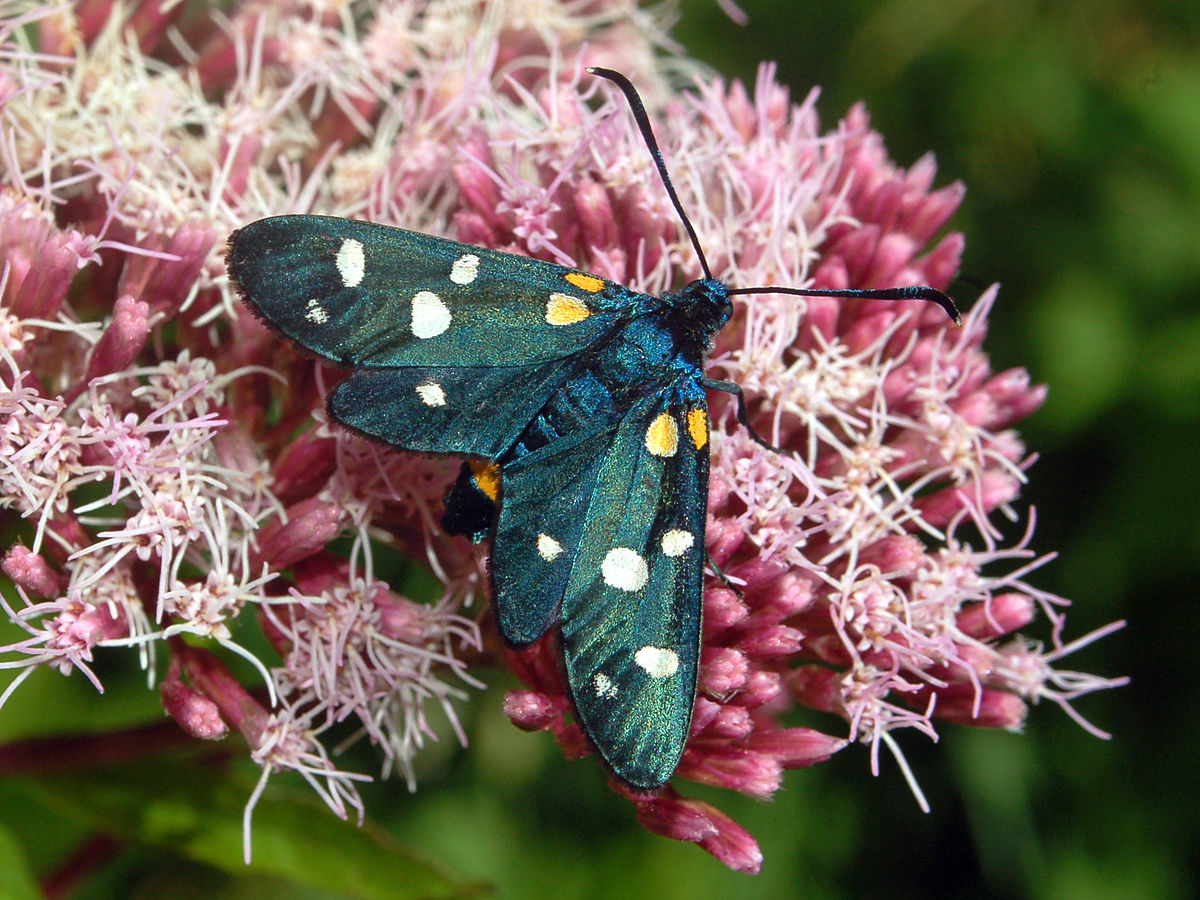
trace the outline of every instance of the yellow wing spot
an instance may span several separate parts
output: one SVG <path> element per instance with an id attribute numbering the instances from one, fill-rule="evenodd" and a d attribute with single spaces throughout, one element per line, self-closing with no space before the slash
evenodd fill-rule
<path id="1" fill-rule="evenodd" d="M 550 294 L 546 307 L 545 319 L 548 324 L 558 326 L 574 324 L 587 318 L 591 313 L 581 300 L 566 294 L 555 292 Z"/>
<path id="2" fill-rule="evenodd" d="M 500 478 L 500 469 L 495 463 L 487 463 L 471 459 L 468 464 L 476 485 L 480 491 L 492 501 L 497 503 L 499 494 Z"/>
<path id="3" fill-rule="evenodd" d="M 679 430 L 674 420 L 669 414 L 664 412 L 658 415 L 647 429 L 645 437 L 645 446 L 651 454 L 662 457 L 672 457 L 678 449 Z"/>
<path id="4" fill-rule="evenodd" d="M 581 273 L 570 272 L 564 276 L 565 280 L 572 285 L 584 291 L 591 293 L 597 293 L 604 289 L 604 281 L 597 277 Z"/>
<path id="5" fill-rule="evenodd" d="M 693 444 L 697 450 L 703 449 L 708 441 L 708 422 L 705 410 L 699 408 L 695 408 L 688 411 L 687 416 L 687 428 Z"/>

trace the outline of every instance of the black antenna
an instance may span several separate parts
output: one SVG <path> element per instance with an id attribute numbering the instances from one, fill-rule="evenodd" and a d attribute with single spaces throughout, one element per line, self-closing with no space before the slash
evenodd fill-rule
<path id="1" fill-rule="evenodd" d="M 941 307 L 956 325 L 962 326 L 961 316 L 952 298 L 938 289 L 928 286 L 908 286 L 880 289 L 835 289 L 801 288 L 773 286 L 746 288 L 727 288 L 728 295 L 769 293 L 792 294 L 802 296 L 823 296 L 859 299 L 894 300 L 921 300 L 935 303 Z"/>
<path id="2" fill-rule="evenodd" d="M 636 89 L 626 76 L 614 70 L 600 67 L 589 67 L 586 71 L 614 82 L 625 96 L 630 106 L 637 125 L 651 154 L 670 199 L 684 225 L 687 234 L 699 259 L 706 279 L 713 277 L 697 235 L 681 204 L 668 173 L 642 101 Z"/>
<path id="3" fill-rule="evenodd" d="M 706 279 L 713 279 L 712 274 L 694 228 L 683 208 L 669 175 L 642 101 L 634 85 L 621 73 L 604 67 L 590 67 L 585 71 L 612 81 L 626 97 L 639 130 L 651 154 L 661 179 L 699 260 Z M 804 296 L 820 296 L 882 300 L 920 300 L 937 303 L 957 325 L 962 326 L 961 316 L 952 299 L 942 291 L 929 286 L 911 286 L 880 289 L 828 289 L 764 286 L 745 288 L 727 288 L 727 295 L 774 293 Z"/>

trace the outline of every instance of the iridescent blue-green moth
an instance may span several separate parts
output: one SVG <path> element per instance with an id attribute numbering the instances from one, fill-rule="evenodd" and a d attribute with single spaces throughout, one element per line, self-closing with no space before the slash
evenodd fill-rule
<path id="1" fill-rule="evenodd" d="M 672 777 L 688 740 L 699 662 L 709 467 L 707 389 L 733 392 L 744 425 L 744 405 L 737 385 L 704 377 L 704 362 L 715 335 L 731 317 L 733 294 L 763 293 L 933 300 L 958 318 L 950 298 L 930 287 L 854 291 L 769 287 L 732 289 L 713 277 L 665 168 L 639 96 L 623 74 L 600 68 L 588 70 L 615 83 L 627 98 L 703 269 L 703 276 L 677 292 L 653 297 L 576 269 L 362 221 L 304 215 L 266 218 L 232 233 L 227 252 L 228 271 L 244 299 L 261 319 L 307 350 L 352 369 L 329 397 L 329 414 L 351 429 L 401 449 L 470 457 L 446 502 L 446 530 L 492 540 L 490 571 L 498 626 L 509 645 L 524 647 L 558 626 L 566 681 L 580 724 L 614 775 L 635 789 L 656 789 Z"/>

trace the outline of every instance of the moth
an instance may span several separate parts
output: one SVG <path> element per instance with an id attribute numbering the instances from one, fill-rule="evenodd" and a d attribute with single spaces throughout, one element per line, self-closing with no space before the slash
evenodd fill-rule
<path id="1" fill-rule="evenodd" d="M 705 360 L 715 336 L 731 317 L 733 295 L 759 293 L 934 301 L 957 321 L 958 313 L 948 296 L 928 286 L 870 290 L 831 290 L 778 287 L 730 288 L 712 275 L 696 234 L 677 197 L 638 93 L 624 74 L 594 67 L 588 72 L 613 82 L 625 96 L 704 274 L 678 291 L 652 297 L 582 270 L 372 223 L 309 215 L 271 217 L 249 224 L 230 235 L 225 261 L 235 287 L 258 318 L 305 349 L 351 370 L 328 398 L 329 415 L 354 431 L 403 450 L 469 457 L 446 499 L 446 530 L 491 541 L 490 578 L 498 628 L 510 646 L 525 647 L 558 627 L 566 683 L 580 724 L 614 776 L 637 790 L 654 790 L 672 778 L 689 738 L 700 651 L 710 434 L 706 390 L 734 393 L 741 423 L 749 428 L 739 386 L 704 376 Z"/>

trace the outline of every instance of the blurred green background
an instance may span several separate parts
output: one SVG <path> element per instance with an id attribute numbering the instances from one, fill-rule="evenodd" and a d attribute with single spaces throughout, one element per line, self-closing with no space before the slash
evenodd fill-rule
<path id="1" fill-rule="evenodd" d="M 409 796 L 397 781 L 365 791 L 372 819 L 458 876 L 494 884 L 501 896 L 574 898 L 911 897 L 1180 898 L 1197 892 L 1198 669 L 1197 560 L 1200 555 L 1200 428 L 1200 3 L 926 0 L 742 3 L 751 24 L 737 27 L 709 0 L 685 0 L 675 38 L 723 74 L 752 81 L 759 60 L 774 59 L 798 101 L 813 84 L 824 87 L 818 109 L 829 126 L 856 100 L 864 99 L 895 160 L 906 166 L 931 149 L 940 161 L 939 185 L 961 178 L 969 192 L 952 226 L 968 236 L 962 278 L 953 291 L 968 301 L 993 280 L 1003 283 L 988 345 L 996 370 L 1023 365 L 1052 388 L 1045 408 L 1020 426 L 1030 448 L 1042 454 L 1023 497 L 1038 508 L 1037 550 L 1062 554 L 1033 577 L 1037 586 L 1073 599 L 1068 639 L 1123 617 L 1128 628 L 1067 660 L 1066 668 L 1134 679 L 1129 687 L 1083 699 L 1080 711 L 1116 737 L 1108 743 L 1089 736 L 1052 704 L 1033 709 L 1025 736 L 945 728 L 938 746 L 905 734 L 902 743 L 934 810 L 922 815 L 890 760 L 871 778 L 865 748 L 851 748 L 831 763 L 793 774 L 769 805 L 715 792 L 710 796 L 761 840 L 767 863 L 758 878 L 733 874 L 694 848 L 646 835 L 633 821 L 629 806 L 607 791 L 599 765 L 565 765 L 546 737 L 523 736 L 502 719 L 503 683 L 463 708 L 474 743 L 467 754 L 444 742 L 423 759 L 422 791 Z M 157 761 L 142 771 L 163 786 L 161 809 L 146 810 L 88 784 L 47 779 L 31 788 L 0 779 L 0 820 L 20 832 L 0 829 L 1 897 L 33 896 L 16 873 L 36 846 L 35 869 L 59 862 L 90 824 L 71 809 L 82 791 L 93 814 L 165 835 L 192 860 L 229 857 L 185 836 L 200 833 L 194 797 L 174 805 L 176 785 Z M 417 857 L 382 863 L 353 856 L 364 835 L 339 824 L 281 779 L 259 813 L 258 845 L 268 859 L 273 837 L 301 830 L 344 871 L 363 865 L 363 896 L 406 896 L 448 888 Z M 117 854 L 118 866 L 77 896 L 317 897 L 282 885 L 286 870 L 221 871 L 148 851 Z M 31 714 L 71 729 L 79 702 L 119 723 L 154 719 L 157 696 L 141 690 L 144 705 L 128 708 L 142 674 L 105 670 L 111 703 L 101 710 L 83 679 L 38 678 L 21 688 L 0 720 L 0 737 Z M 201 800 L 235 816 L 255 776 L 247 769 L 241 781 Z M 394 850 L 388 837 L 368 829 L 365 839 Z"/>
<path id="2" fill-rule="evenodd" d="M 996 280 L 1002 284 L 987 346 L 997 370 L 1021 364 L 1051 389 L 1044 408 L 1019 426 L 1030 448 L 1041 453 L 1023 497 L 1038 509 L 1037 549 L 1062 554 L 1032 578 L 1038 586 L 1072 599 L 1068 633 L 1077 637 L 1116 618 L 1129 620 L 1125 630 L 1067 660 L 1067 668 L 1134 679 L 1129 687 L 1082 700 L 1080 710 L 1115 737 L 1100 743 L 1045 703 L 1032 711 L 1024 738 L 944 728 L 939 747 L 904 742 L 935 807 L 931 817 L 914 813 L 891 771 L 876 783 L 847 769 L 794 773 L 787 785 L 814 781 L 853 811 L 853 829 L 826 832 L 821 808 L 811 806 L 766 868 L 782 877 L 760 896 L 942 896 L 1175 898 L 1197 896 L 1200 705 L 1196 680 L 1200 528 L 1200 4 L 1150 0 L 1075 0 L 1071 2 L 944 0 L 743 3 L 751 23 L 737 30 L 704 0 L 689 0 L 677 36 L 697 55 L 727 75 L 751 78 L 758 59 L 773 59 L 797 96 L 819 83 L 822 119 L 831 120 L 862 98 L 900 165 L 932 149 L 939 161 L 939 184 L 961 178 L 968 194 L 952 225 L 968 238 L 958 297 Z M 826 869 L 829 841 L 844 839 L 836 867 Z"/>

